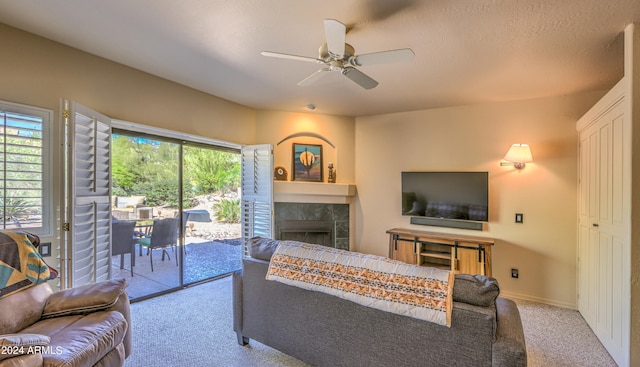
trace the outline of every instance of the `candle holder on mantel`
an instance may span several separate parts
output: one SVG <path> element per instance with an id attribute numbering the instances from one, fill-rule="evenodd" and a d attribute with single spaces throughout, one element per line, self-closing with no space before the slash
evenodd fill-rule
<path id="1" fill-rule="evenodd" d="M 328 183 L 335 183 L 336 181 L 336 172 L 334 169 L 333 163 L 329 163 L 328 166 Z"/>

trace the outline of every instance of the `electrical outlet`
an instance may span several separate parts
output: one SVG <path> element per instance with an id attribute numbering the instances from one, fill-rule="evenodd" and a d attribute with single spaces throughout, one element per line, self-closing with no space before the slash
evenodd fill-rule
<path id="1" fill-rule="evenodd" d="M 511 270 L 511 274 L 512 278 L 519 278 L 519 270 L 515 268 L 512 268 Z"/>
<path id="2" fill-rule="evenodd" d="M 51 256 L 51 242 L 45 242 L 39 244 L 38 249 L 39 252 L 42 257 L 47 257 Z"/>

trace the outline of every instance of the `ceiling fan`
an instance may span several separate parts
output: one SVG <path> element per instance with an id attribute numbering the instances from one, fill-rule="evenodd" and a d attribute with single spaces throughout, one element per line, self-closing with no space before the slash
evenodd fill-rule
<path id="1" fill-rule="evenodd" d="M 337 71 L 353 81 L 365 89 L 371 89 L 377 86 L 378 82 L 368 76 L 356 68 L 356 66 L 362 66 L 387 63 L 410 61 L 414 56 L 414 52 L 409 48 L 377 52 L 359 55 L 356 55 L 353 47 L 346 43 L 346 26 L 342 23 L 333 19 L 325 19 L 324 23 L 326 43 L 321 46 L 319 50 L 319 58 L 293 55 L 267 51 L 260 52 L 263 56 L 280 58 L 299 61 L 310 62 L 327 65 L 298 83 L 299 86 L 310 85 L 324 76 L 331 71 Z"/>

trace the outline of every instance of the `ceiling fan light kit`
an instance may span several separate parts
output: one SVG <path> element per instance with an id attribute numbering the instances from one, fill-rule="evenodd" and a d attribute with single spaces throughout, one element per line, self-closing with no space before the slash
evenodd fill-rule
<path id="1" fill-rule="evenodd" d="M 337 71 L 365 89 L 371 89 L 377 86 L 379 83 L 355 67 L 370 65 L 409 61 L 413 59 L 414 55 L 413 51 L 407 48 L 403 49 L 384 51 L 360 55 L 355 55 L 355 50 L 351 45 L 346 43 L 346 26 L 342 23 L 333 19 L 324 19 L 326 43 L 319 47 L 319 57 L 316 58 L 265 51 L 261 53 L 263 56 L 287 59 L 297 61 L 311 62 L 326 65 L 326 67 L 320 69 L 298 83 L 299 86 L 304 86 L 312 84 L 323 77 L 328 71 Z"/>

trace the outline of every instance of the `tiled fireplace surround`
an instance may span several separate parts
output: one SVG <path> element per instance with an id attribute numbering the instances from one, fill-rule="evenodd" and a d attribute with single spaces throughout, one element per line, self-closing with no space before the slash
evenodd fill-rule
<path id="1" fill-rule="evenodd" d="M 274 205 L 275 237 L 279 239 L 287 239 L 320 244 L 342 249 L 349 250 L 352 242 L 352 231 L 354 219 L 352 202 L 356 192 L 355 185 L 345 184 L 275 181 L 274 186 Z"/>

